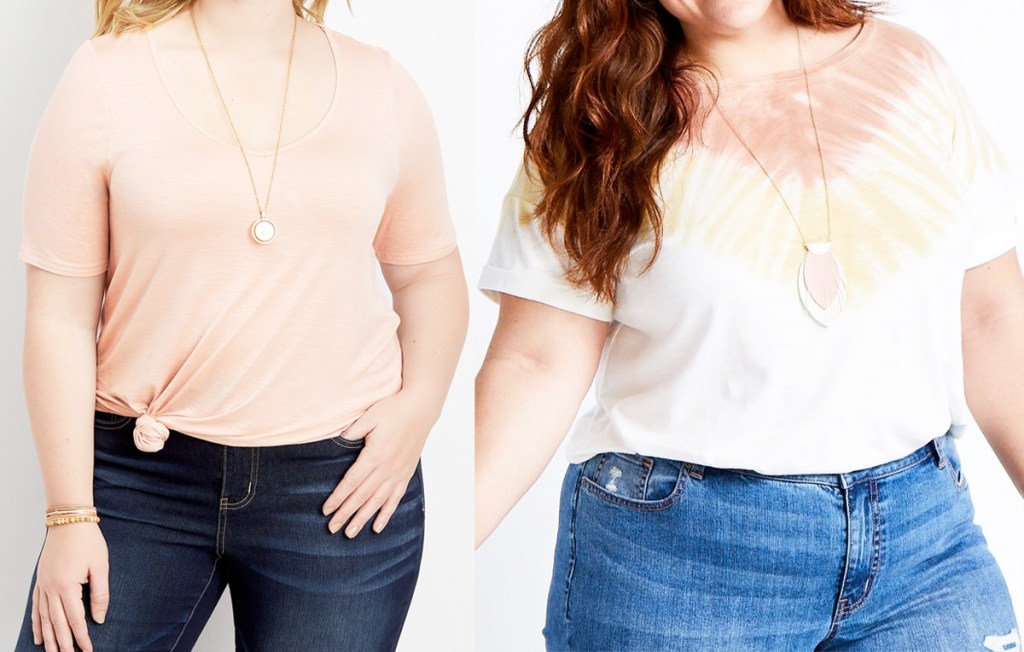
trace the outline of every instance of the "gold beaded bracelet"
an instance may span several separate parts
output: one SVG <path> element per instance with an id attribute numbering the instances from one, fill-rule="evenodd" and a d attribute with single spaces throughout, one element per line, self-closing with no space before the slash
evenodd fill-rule
<path id="1" fill-rule="evenodd" d="M 62 525 L 80 522 L 85 522 L 98 523 L 100 520 L 95 507 L 90 505 L 60 505 L 46 509 L 46 517 L 44 524 L 47 528 L 57 525 Z"/>
<path id="2" fill-rule="evenodd" d="M 70 517 L 66 517 L 44 520 L 44 524 L 47 528 L 58 525 L 62 525 L 79 522 L 84 522 L 99 523 L 101 519 L 97 516 L 74 516 Z"/>

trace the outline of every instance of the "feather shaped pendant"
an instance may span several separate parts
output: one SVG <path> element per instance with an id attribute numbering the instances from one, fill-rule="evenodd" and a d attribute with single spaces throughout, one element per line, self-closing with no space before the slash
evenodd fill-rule
<path id="1" fill-rule="evenodd" d="M 844 308 L 846 296 L 846 286 L 839 263 L 831 250 L 831 242 L 806 243 L 806 251 L 798 272 L 798 286 L 800 298 L 810 316 L 823 325 L 828 326 L 836 320 Z"/>

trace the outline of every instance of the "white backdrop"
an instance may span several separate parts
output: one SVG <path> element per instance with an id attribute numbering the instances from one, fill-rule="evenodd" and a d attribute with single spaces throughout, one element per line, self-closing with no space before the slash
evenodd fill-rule
<path id="1" fill-rule="evenodd" d="M 42 517 L 45 503 L 24 402 L 21 369 L 25 264 L 16 258 L 20 229 L 21 193 L 29 144 L 42 110 L 73 50 L 93 32 L 93 1 L 7 3 L 0 27 L 0 79 L 4 92 L 0 107 L 2 146 L 0 161 L 0 200 L 4 213 L 2 288 L 6 308 L 0 317 L 0 381 L 4 389 L 0 402 L 4 417 L 4 455 L 0 457 L 0 493 L 3 497 L 4 533 L 0 545 L 0 649 L 13 649 L 27 597 L 32 570 L 43 538 Z M 342 0 L 335 0 L 327 13 L 326 26 L 387 49 L 410 70 L 430 102 L 442 143 L 450 204 L 464 258 L 473 247 L 471 220 L 472 213 L 473 107 L 471 59 L 473 8 L 471 0 L 429 3 L 412 0 L 353 0 L 354 16 L 349 14 Z M 423 464 L 427 506 L 425 551 L 421 573 L 399 651 L 472 651 L 472 377 L 475 372 L 471 356 L 463 360 L 446 407 L 426 446 Z M 202 652 L 233 650 L 229 596 L 225 595 L 195 650 Z M 475 274 L 471 256 L 466 269 L 471 277 Z"/>
<path id="2" fill-rule="evenodd" d="M 887 17 L 914 28 L 933 42 L 953 65 L 990 130 L 1019 171 L 1024 170 L 1024 129 L 1020 122 L 1020 107 L 1024 101 L 1024 87 L 1020 71 L 1024 63 L 1024 43 L 1018 32 L 1024 21 L 1024 4 L 1017 0 L 980 0 L 968 3 L 951 0 L 888 0 Z M 543 649 L 541 630 L 554 547 L 559 486 L 566 462 L 564 450 L 558 452 L 546 472 L 476 555 L 476 649 L 489 652 L 524 652 Z M 476 242 L 467 259 L 471 279 L 483 267 L 495 231 L 501 198 L 511 182 L 521 151 L 521 141 L 512 129 L 527 98 L 525 81 L 520 76 L 522 55 L 530 35 L 553 15 L 554 0 L 521 0 L 515 3 L 489 3 L 476 17 L 475 85 L 476 89 Z M 1019 619 L 1024 623 L 1024 557 L 1020 554 L 1024 522 L 1024 504 L 976 427 L 958 443 L 980 523 L 1009 583 Z M 466 356 L 478 369 L 497 315 L 497 308 L 478 292 L 472 296 L 474 314 Z"/>

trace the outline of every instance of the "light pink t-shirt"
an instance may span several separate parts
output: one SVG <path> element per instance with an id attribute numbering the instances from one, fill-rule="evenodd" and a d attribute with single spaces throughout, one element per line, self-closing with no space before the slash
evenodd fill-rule
<path id="1" fill-rule="evenodd" d="M 98 341 L 96 409 L 136 416 L 136 444 L 145 450 L 158 450 L 168 429 L 227 445 L 269 445 L 313 442 L 339 434 L 375 402 L 398 391 L 402 383 L 401 352 L 396 330 L 399 320 L 377 280 L 378 261 L 403 265 L 433 261 L 456 249 L 447 203 L 439 144 L 427 103 L 407 71 L 385 51 L 324 27 L 335 58 L 338 85 L 326 117 L 300 139 L 281 144 L 268 214 L 279 230 L 268 245 L 253 241 L 248 227 L 259 214 L 239 147 L 202 131 L 182 113 L 163 82 L 148 33 L 136 29 L 86 40 L 73 54 L 44 111 L 31 146 L 24 189 L 23 234 L 18 259 L 66 276 L 107 275 Z M 274 152 L 246 149 L 262 202 Z"/>

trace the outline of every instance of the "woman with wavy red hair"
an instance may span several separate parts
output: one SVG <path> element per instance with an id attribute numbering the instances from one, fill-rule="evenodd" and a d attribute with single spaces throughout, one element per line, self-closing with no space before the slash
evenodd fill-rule
<path id="1" fill-rule="evenodd" d="M 567 432 L 593 380 L 596 402 L 572 428 L 544 635 L 550 650 L 772 649 L 1007 649 L 1020 639 L 1006 584 L 978 525 L 955 443 L 973 415 L 1018 488 L 1024 487 L 1024 286 L 1016 253 L 1018 204 L 1008 168 L 942 57 L 921 35 L 875 16 L 875 6 L 846 0 L 563 0 L 556 16 L 535 35 L 526 60 L 533 93 L 523 119 L 524 165 L 504 200 L 501 224 L 479 287 L 500 302 L 499 322 L 478 379 L 477 484 L 478 542 L 485 538 L 539 475 Z"/>

